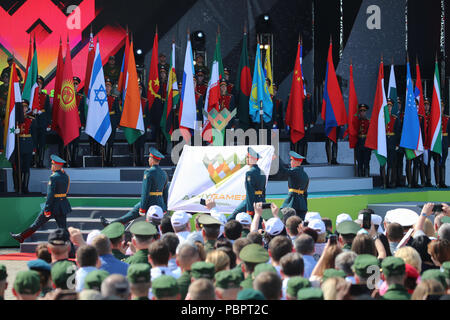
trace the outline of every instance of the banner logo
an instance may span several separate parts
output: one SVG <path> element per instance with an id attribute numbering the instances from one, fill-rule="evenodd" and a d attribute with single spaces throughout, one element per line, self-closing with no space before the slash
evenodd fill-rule
<path id="1" fill-rule="evenodd" d="M 216 155 L 213 159 L 209 159 L 207 155 L 203 158 L 203 162 L 208 172 L 211 179 L 216 185 L 223 181 L 232 175 L 246 165 L 245 159 L 239 159 L 238 155 L 235 153 L 226 160 L 221 154 Z"/>

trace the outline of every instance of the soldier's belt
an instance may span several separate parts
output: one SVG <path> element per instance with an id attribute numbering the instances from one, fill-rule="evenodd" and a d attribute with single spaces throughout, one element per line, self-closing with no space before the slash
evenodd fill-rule
<path id="1" fill-rule="evenodd" d="M 43 108 L 41 111 L 40 109 L 41 113 L 42 113 L 46 112 L 45 108 L 44 110 Z"/>
<path id="2" fill-rule="evenodd" d="M 263 193 L 263 191 L 262 190 L 258 190 L 253 193 L 256 195 L 262 195 Z"/>
<path id="3" fill-rule="evenodd" d="M 67 196 L 67 194 L 55 194 L 54 197 L 57 198 L 62 198 Z"/>
<path id="4" fill-rule="evenodd" d="M 366 138 L 366 135 L 358 135 L 358 138 Z"/>
<path id="5" fill-rule="evenodd" d="M 149 195 L 152 196 L 162 196 L 162 192 L 149 192 Z"/>
<path id="6" fill-rule="evenodd" d="M 395 134 L 396 133 L 389 132 L 385 134 L 388 136 L 394 136 Z"/>
<path id="7" fill-rule="evenodd" d="M 288 191 L 291 192 L 303 195 L 304 194 L 304 190 L 296 189 L 289 188 Z"/>
<path id="8" fill-rule="evenodd" d="M 250 215 L 250 216 L 254 216 L 254 211 L 246 211 L 246 213 Z"/>
<path id="9" fill-rule="evenodd" d="M 448 133 L 442 133 L 442 136 L 448 136 Z"/>
<path id="10" fill-rule="evenodd" d="M 110 111 L 109 114 L 111 115 L 115 115 L 115 111 Z"/>
<path id="11" fill-rule="evenodd" d="M 20 134 L 19 137 L 22 138 L 31 138 L 31 134 Z"/>

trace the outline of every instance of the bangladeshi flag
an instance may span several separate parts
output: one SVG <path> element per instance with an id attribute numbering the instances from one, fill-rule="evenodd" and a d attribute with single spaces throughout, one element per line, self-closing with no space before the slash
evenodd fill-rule
<path id="1" fill-rule="evenodd" d="M 243 43 L 238 70 L 236 82 L 237 94 L 237 118 L 239 119 L 240 125 L 243 130 L 247 129 L 249 125 L 249 98 L 252 84 L 252 80 L 249 62 L 247 44 L 247 34 L 245 30 L 244 32 Z"/>
<path id="2" fill-rule="evenodd" d="M 440 81 L 438 65 L 437 60 L 435 63 L 435 67 L 434 82 L 432 98 L 431 111 L 431 121 L 428 129 L 429 133 L 428 135 L 431 140 L 430 146 L 430 150 L 438 154 L 442 154 L 442 139 L 441 116 L 441 100 Z"/>
<path id="3" fill-rule="evenodd" d="M 65 146 L 79 136 L 79 128 L 81 127 L 76 100 L 76 93 L 73 82 L 73 76 L 71 56 L 69 42 L 67 42 L 66 56 L 64 63 L 64 70 L 62 74 L 61 88 L 60 92 L 57 92 L 57 97 L 59 100 L 59 109 L 57 113 L 57 121 L 60 135 L 63 140 Z"/>
<path id="4" fill-rule="evenodd" d="M 147 91 L 148 107 L 150 111 L 154 102 L 155 98 L 161 99 L 161 96 L 158 94 L 160 86 L 159 80 L 158 63 L 158 34 L 156 30 L 153 44 L 151 61 L 150 66 L 149 72 L 148 93 Z"/>
<path id="5" fill-rule="evenodd" d="M 303 106 L 305 97 L 304 95 L 302 73 L 300 60 L 301 45 L 299 41 L 298 48 L 295 63 L 289 99 L 286 114 L 286 123 L 290 128 L 290 136 L 292 143 L 296 143 L 304 137 L 305 133 L 303 114 Z"/>

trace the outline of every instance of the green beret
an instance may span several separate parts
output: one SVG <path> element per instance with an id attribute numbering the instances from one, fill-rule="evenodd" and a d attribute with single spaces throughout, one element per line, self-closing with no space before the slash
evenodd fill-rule
<path id="1" fill-rule="evenodd" d="M 40 291 L 40 278 L 39 273 L 33 270 L 27 270 L 23 271 L 19 271 L 16 276 L 14 283 L 14 289 L 17 293 L 22 294 L 35 294 Z"/>
<path id="2" fill-rule="evenodd" d="M 299 276 L 295 276 L 290 278 L 289 279 L 287 285 L 286 294 L 292 297 L 297 297 L 297 294 L 300 289 L 311 287 L 311 284 L 309 280 L 303 277 Z"/>
<path id="3" fill-rule="evenodd" d="M 272 272 L 278 274 L 277 270 L 271 264 L 265 263 L 261 263 L 257 265 L 256 264 L 253 274 L 254 278 L 255 278 L 262 272 Z"/>
<path id="4" fill-rule="evenodd" d="M 193 263 L 191 267 L 191 276 L 195 279 L 205 278 L 211 280 L 215 279 L 214 278 L 215 272 L 215 265 L 212 263 L 202 261 L 198 261 L 194 263 Z"/>
<path id="5" fill-rule="evenodd" d="M 323 282 L 330 278 L 337 277 L 345 278 L 346 277 L 346 273 L 342 270 L 332 269 L 334 268 L 330 268 L 328 269 L 327 269 L 323 272 L 322 281 Z"/>
<path id="6" fill-rule="evenodd" d="M 242 261 L 250 263 L 254 263 L 258 264 L 261 263 L 265 263 L 269 261 L 269 256 L 267 251 L 261 245 L 255 244 L 249 244 L 244 247 L 240 252 L 239 257 Z"/>
<path id="7" fill-rule="evenodd" d="M 91 289 L 95 290 L 100 291 L 102 282 L 109 276 L 109 272 L 108 272 L 104 270 L 96 270 L 89 272 L 86 276 L 84 282 L 84 288 L 87 289 Z"/>
<path id="8" fill-rule="evenodd" d="M 76 265 L 74 263 L 67 260 L 62 260 L 64 261 L 59 261 L 53 264 L 51 270 L 51 274 L 52 280 L 56 287 L 58 288 L 65 289 L 69 289 L 68 286 L 68 281 L 70 277 L 75 274 L 75 273 L 77 269 Z"/>
<path id="9" fill-rule="evenodd" d="M 135 223 L 129 228 L 131 233 L 136 235 L 147 236 L 157 235 L 158 231 L 154 225 L 148 222 L 144 221 L 139 221 Z"/>
<path id="10" fill-rule="evenodd" d="M 378 266 L 378 260 L 375 256 L 368 254 L 361 254 L 356 257 L 356 258 L 354 262 L 353 267 L 355 274 L 365 279 L 369 277 L 372 273 L 368 273 L 368 267 L 373 265 Z"/>
<path id="11" fill-rule="evenodd" d="M 241 281 L 240 286 L 243 289 L 252 289 L 253 287 L 253 280 L 251 276 L 248 276 L 247 278 Z"/>
<path id="12" fill-rule="evenodd" d="M 150 265 L 146 263 L 135 263 L 137 264 L 132 264 L 128 267 L 127 276 L 128 279 L 130 283 L 147 283 L 151 281 L 150 272 Z"/>
<path id="13" fill-rule="evenodd" d="M 198 223 L 201 225 L 206 225 L 204 226 L 213 225 L 222 225 L 222 222 L 215 218 L 211 216 L 206 214 L 202 214 L 198 219 Z"/>
<path id="14" fill-rule="evenodd" d="M 241 280 L 241 278 L 237 271 L 230 270 L 222 270 L 215 274 L 214 279 L 215 277 L 215 287 L 218 288 L 226 289 L 235 288 L 239 288 Z"/>
<path id="15" fill-rule="evenodd" d="M 405 274 L 405 264 L 404 260 L 398 257 L 391 256 L 387 256 L 382 262 L 382 266 L 381 264 L 383 274 L 386 276 L 390 276 L 401 275 Z"/>
<path id="16" fill-rule="evenodd" d="M 2 281 L 6 279 L 7 277 L 7 271 L 6 266 L 5 266 L 2 264 L 0 264 L 0 281 Z"/>
<path id="17" fill-rule="evenodd" d="M 362 227 L 353 221 L 347 221 L 340 222 L 336 229 L 336 231 L 340 234 L 352 234 L 356 235 L 357 233 L 361 228 Z"/>
<path id="18" fill-rule="evenodd" d="M 179 290 L 177 282 L 175 278 L 171 276 L 166 275 L 162 275 L 153 280 L 152 287 L 152 291 L 153 295 L 159 299 L 161 298 L 170 297 L 175 297 L 179 292 Z"/>
<path id="19" fill-rule="evenodd" d="M 300 289 L 297 293 L 297 299 L 300 300 L 323 300 L 323 293 L 321 289 L 319 288 L 307 287 L 309 288 L 304 288 Z"/>
<path id="20" fill-rule="evenodd" d="M 438 269 L 429 269 L 422 273 L 421 277 L 421 281 L 426 280 L 432 279 L 437 281 L 443 285 L 444 289 L 448 288 L 447 287 L 446 277 L 445 276 L 443 272 L 442 272 Z"/>
<path id="21" fill-rule="evenodd" d="M 441 271 L 447 279 L 450 279 L 450 261 L 446 261 L 448 262 L 444 262 L 441 267 Z"/>
<path id="22" fill-rule="evenodd" d="M 124 233 L 125 232 L 125 228 L 123 224 L 119 222 L 114 222 L 112 223 L 111 223 L 102 230 L 101 233 L 108 237 L 109 239 L 113 239 L 121 237 Z"/>
<path id="23" fill-rule="evenodd" d="M 237 300 L 266 300 L 263 294 L 259 291 L 252 289 L 248 288 L 250 289 L 244 289 L 239 292 L 237 296 Z"/>

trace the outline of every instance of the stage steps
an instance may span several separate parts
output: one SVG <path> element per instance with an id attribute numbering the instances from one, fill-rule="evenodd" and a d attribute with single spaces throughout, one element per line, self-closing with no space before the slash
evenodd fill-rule
<path id="1" fill-rule="evenodd" d="M 109 220 L 118 218 L 127 213 L 132 207 L 126 207 L 118 208 L 110 207 L 73 207 L 71 212 L 67 217 L 67 226 L 80 229 L 85 240 L 90 232 L 95 229 L 102 230 L 103 226 L 100 222 L 99 217 L 102 215 Z M 47 242 L 50 233 L 58 227 L 54 219 L 51 219 L 30 237 L 23 242 L 20 246 L 20 252 L 35 252 L 36 245 Z"/>

